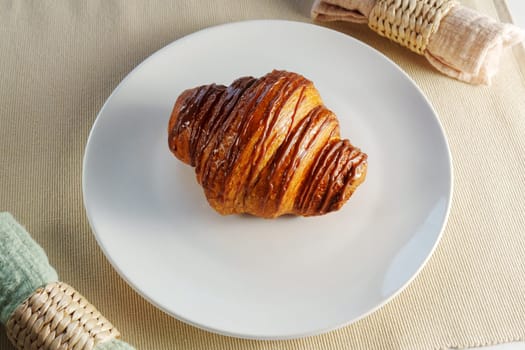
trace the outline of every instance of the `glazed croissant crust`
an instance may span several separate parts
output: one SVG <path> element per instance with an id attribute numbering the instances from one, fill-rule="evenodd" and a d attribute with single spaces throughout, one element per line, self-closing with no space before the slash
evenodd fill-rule
<path id="1" fill-rule="evenodd" d="M 184 91 L 177 99 L 168 126 L 169 148 L 177 158 L 195 168 L 197 180 L 202 186 L 209 204 L 222 215 L 246 213 L 261 217 L 271 218 L 286 214 L 309 216 L 320 215 L 339 209 L 365 179 L 367 167 L 367 155 L 351 144 L 349 140 L 340 138 L 338 121 L 335 115 L 325 107 L 318 92 L 311 81 L 296 73 L 275 70 L 260 78 L 246 77 L 235 80 L 229 87 L 214 84 L 206 85 Z"/>

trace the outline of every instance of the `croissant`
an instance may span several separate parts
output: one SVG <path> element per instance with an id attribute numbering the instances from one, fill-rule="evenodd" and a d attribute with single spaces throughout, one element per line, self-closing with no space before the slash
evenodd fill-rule
<path id="1" fill-rule="evenodd" d="M 177 158 L 195 168 L 198 183 L 202 185 L 209 204 L 222 215 L 245 213 L 266 218 L 272 218 L 287 214 L 307 216 L 320 215 L 339 209 L 365 179 L 367 167 L 367 155 L 354 146 L 346 139 L 340 139 L 339 123 L 334 113 L 325 107 L 318 92 L 311 81 L 296 73 L 275 70 L 260 78 L 243 77 L 236 80 L 229 86 L 210 84 L 186 90 L 177 98 L 168 124 L 168 141 L 170 150 Z"/>

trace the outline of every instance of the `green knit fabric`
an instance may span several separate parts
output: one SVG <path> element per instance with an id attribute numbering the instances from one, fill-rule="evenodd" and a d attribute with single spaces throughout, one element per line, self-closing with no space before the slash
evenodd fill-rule
<path id="1" fill-rule="evenodd" d="M 5 324 L 17 306 L 30 296 L 36 289 L 49 283 L 58 281 L 57 273 L 49 263 L 46 253 L 31 237 L 23 227 L 8 213 L 0 211 L 0 322 Z M 95 346 L 95 350 L 135 350 L 132 346 L 122 341 L 115 339 Z"/>
<path id="2" fill-rule="evenodd" d="M 32 294 L 36 289 L 49 283 L 57 281 L 58 277 L 56 271 L 49 264 L 47 256 L 43 249 L 34 241 L 23 227 L 8 213 L 0 213 L 0 322 L 5 324 L 16 307 Z"/>
<path id="3" fill-rule="evenodd" d="M 113 339 L 113 340 L 106 342 L 97 344 L 94 349 L 97 350 L 136 350 L 132 346 L 127 343 L 117 339 Z"/>

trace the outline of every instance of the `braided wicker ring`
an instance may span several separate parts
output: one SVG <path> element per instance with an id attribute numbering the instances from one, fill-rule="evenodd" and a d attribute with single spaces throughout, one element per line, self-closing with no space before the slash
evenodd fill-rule
<path id="1" fill-rule="evenodd" d="M 459 3 L 454 0 L 378 0 L 371 12 L 369 16 L 369 27 L 382 36 L 386 37 L 399 44 L 400 44 L 421 55 L 424 54 L 430 38 L 432 34 L 436 32 L 441 21 L 452 8 Z"/>
<path id="2" fill-rule="evenodd" d="M 99 311 L 72 287 L 62 282 L 55 282 L 38 289 L 20 305 L 16 308 L 6 325 L 7 334 L 10 341 L 19 349 L 41 349 L 64 350 L 72 349 L 79 350 L 91 350 L 99 343 L 118 338 L 120 334 L 107 319 L 102 316 Z"/>

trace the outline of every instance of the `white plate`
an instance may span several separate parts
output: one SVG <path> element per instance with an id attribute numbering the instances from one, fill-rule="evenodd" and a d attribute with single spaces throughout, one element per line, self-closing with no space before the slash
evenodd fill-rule
<path id="1" fill-rule="evenodd" d="M 381 306 L 407 285 L 422 267 L 436 246 L 448 215 L 452 184 L 451 159 L 445 136 L 438 120 L 427 100 L 410 79 L 394 64 L 375 50 L 346 35 L 311 24 L 280 21 L 251 21 L 223 25 L 201 31 L 174 42 L 151 56 L 129 74 L 108 99 L 95 122 L 86 147 L 83 178 L 84 201 L 91 226 L 102 249 L 115 268 L 130 285 L 153 304 L 180 320 L 214 332 L 246 338 L 277 339 L 300 337 L 327 331 L 351 323 Z M 172 156 L 167 147 L 167 124 L 174 101 L 184 89 L 213 82 L 228 84 L 236 78 L 247 75 L 260 76 L 275 68 L 298 72 L 312 80 L 329 108 L 337 114 L 341 124 L 341 134 L 369 154 L 369 168 L 366 180 L 340 212 L 312 218 L 290 217 L 268 220 L 242 216 L 221 217 L 209 207 L 192 169 Z"/>

